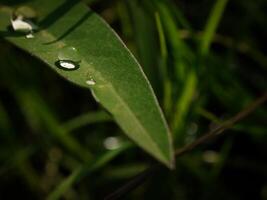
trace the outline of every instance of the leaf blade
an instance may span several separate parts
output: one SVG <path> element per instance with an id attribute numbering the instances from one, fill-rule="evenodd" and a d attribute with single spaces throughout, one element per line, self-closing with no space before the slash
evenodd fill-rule
<path id="1" fill-rule="evenodd" d="M 170 167 L 173 165 L 173 150 L 170 134 L 166 123 L 151 86 L 137 61 L 115 33 L 103 20 L 86 7 L 79 4 L 75 4 L 64 13 L 64 16 L 58 16 L 56 23 L 48 20 L 51 15 L 55 16 L 55 10 L 59 10 L 60 6 L 64 5 L 63 1 L 57 1 L 58 9 L 54 9 L 47 1 L 40 0 L 35 2 L 32 6 L 40 13 L 40 22 L 45 21 L 46 27 L 35 34 L 35 38 L 29 40 L 22 36 L 16 37 L 6 37 L 9 41 L 43 61 L 68 80 L 80 86 L 89 88 L 85 81 L 92 77 L 96 81 L 96 85 L 91 88 L 96 96 L 104 107 L 112 114 L 117 122 L 127 135 L 145 150 L 163 163 Z M 58 59 L 56 54 L 65 46 L 72 46 L 78 49 L 79 53 L 82 58 L 79 69 L 74 71 L 64 71 L 56 67 L 55 63 Z M 11 9 L 2 9 L 0 14 L 8 20 L 11 13 Z M 1 22 L 0 26 L 5 28 L 8 24 Z"/>

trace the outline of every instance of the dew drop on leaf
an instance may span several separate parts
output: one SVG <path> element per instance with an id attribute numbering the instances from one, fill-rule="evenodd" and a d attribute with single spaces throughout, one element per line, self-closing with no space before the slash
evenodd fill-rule
<path id="1" fill-rule="evenodd" d="M 35 37 L 34 36 L 32 32 L 31 32 L 27 34 L 26 37 L 27 39 L 31 39 Z"/>
<path id="2" fill-rule="evenodd" d="M 65 70 L 74 70 L 78 68 L 79 66 L 79 64 L 68 60 L 60 60 L 55 63 L 57 67 Z"/>
<path id="3" fill-rule="evenodd" d="M 90 86 L 94 86 L 96 83 L 94 79 L 90 78 L 90 79 L 86 81 L 86 84 Z"/>
<path id="4" fill-rule="evenodd" d="M 81 60 L 81 58 L 76 48 L 71 46 L 66 46 L 62 48 L 61 48 L 58 53 L 58 61 L 56 63 L 57 66 L 62 69 L 69 70 L 74 70 L 78 68 L 79 68 L 79 64 Z"/>
<path id="5" fill-rule="evenodd" d="M 11 23 L 13 30 L 17 32 L 30 33 L 37 29 L 37 27 L 34 23 L 29 20 L 25 19 L 24 18 L 22 15 L 18 15 L 20 16 L 16 16 L 15 19 L 11 18 Z"/>

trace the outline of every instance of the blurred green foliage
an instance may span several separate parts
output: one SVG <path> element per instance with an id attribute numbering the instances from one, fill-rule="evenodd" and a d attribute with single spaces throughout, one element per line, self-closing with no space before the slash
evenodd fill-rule
<path id="1" fill-rule="evenodd" d="M 267 89 L 267 62 L 265 41 L 267 34 L 267 28 L 265 20 L 267 4 L 265 0 L 246 1 L 242 0 L 231 1 L 221 0 L 217 1 L 207 0 L 200 1 L 172 0 L 97 0 L 85 2 L 100 15 L 114 28 L 138 59 L 152 84 L 175 138 L 176 149 L 193 141 L 209 129 L 240 110 Z M 39 61 L 12 46 L 0 37 L 0 136 L 1 140 L 0 163 L 0 199 L 16 199 L 20 197 L 27 199 L 42 199 L 62 196 L 63 199 L 101 199 L 108 194 L 122 185 L 131 177 L 149 166 L 152 161 L 150 157 L 130 143 L 109 116 L 94 101 L 91 95 L 86 89 L 79 88 L 64 80 Z M 150 180 L 136 190 L 127 195 L 127 199 L 267 199 L 267 128 L 266 105 L 231 129 L 228 134 L 197 149 L 181 158 L 177 158 L 175 171 L 162 170 Z M 4 0 L 0 4 L 16 6 L 19 1 L 10 1 Z M 111 150 L 114 146 L 114 138 L 119 144 L 116 150 Z"/>

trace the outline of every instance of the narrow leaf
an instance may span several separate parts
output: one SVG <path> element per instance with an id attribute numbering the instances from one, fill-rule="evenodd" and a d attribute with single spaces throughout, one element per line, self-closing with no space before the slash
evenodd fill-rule
<path id="1" fill-rule="evenodd" d="M 109 111 L 120 126 L 128 136 L 144 149 L 160 161 L 170 167 L 173 165 L 173 153 L 169 131 L 153 91 L 139 64 L 119 38 L 109 26 L 97 15 L 84 5 L 75 1 L 51 0 L 38 0 L 33 2 L 30 6 L 37 13 L 39 30 L 33 34 L 34 38 L 26 38 L 24 34 L 11 32 L 9 30 L 12 9 L 5 7 L 0 8 L 0 31 L 4 34 L 6 39 L 20 48 L 25 50 L 34 56 L 40 59 L 59 73 L 63 77 L 76 84 L 83 87 L 90 88 L 97 100 Z M 61 63 L 62 59 L 67 62 Z"/>
<path id="2" fill-rule="evenodd" d="M 215 32 L 219 23 L 228 0 L 217 0 L 211 12 L 206 25 L 200 48 L 200 52 L 202 55 L 206 55 L 208 53 L 210 46 L 212 40 Z"/>

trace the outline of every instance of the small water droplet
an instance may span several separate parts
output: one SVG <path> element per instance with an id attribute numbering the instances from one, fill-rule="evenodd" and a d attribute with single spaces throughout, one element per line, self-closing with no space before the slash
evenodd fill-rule
<path id="1" fill-rule="evenodd" d="M 121 145 L 121 141 L 116 137 L 108 137 L 104 140 L 104 144 L 103 142 L 105 148 L 109 150 L 114 150 L 120 147 Z"/>
<path id="2" fill-rule="evenodd" d="M 66 70 L 74 70 L 78 68 L 79 68 L 79 64 L 68 60 L 60 60 L 56 62 L 55 65 L 59 68 Z"/>
<path id="3" fill-rule="evenodd" d="M 94 86 L 96 83 L 94 79 L 90 78 L 90 79 L 86 81 L 86 84 L 90 86 Z"/>
<path id="4" fill-rule="evenodd" d="M 58 59 L 61 60 L 68 60 L 73 62 L 78 63 L 81 61 L 81 58 L 76 48 L 71 46 L 66 46 L 61 49 L 60 50 L 58 54 Z"/>
<path id="5" fill-rule="evenodd" d="M 11 23 L 13 30 L 18 32 L 29 33 L 35 31 L 33 30 L 37 30 L 37 26 L 32 22 L 30 20 L 24 19 L 25 18 L 21 15 L 17 16 L 15 16 L 15 19 L 11 18 Z"/>
<path id="6" fill-rule="evenodd" d="M 31 39 L 35 37 L 34 36 L 32 32 L 31 32 L 27 34 L 26 37 L 27 39 Z"/>

